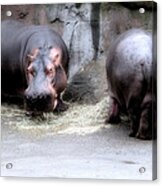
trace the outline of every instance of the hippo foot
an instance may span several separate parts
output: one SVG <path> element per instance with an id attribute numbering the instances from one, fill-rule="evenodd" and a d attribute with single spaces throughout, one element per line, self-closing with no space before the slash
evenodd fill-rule
<path id="1" fill-rule="evenodd" d="M 149 135 L 150 134 L 147 135 L 141 134 L 139 131 L 136 135 L 137 140 L 138 139 L 147 140 L 151 140 L 152 139 L 152 135 L 151 134 Z"/>
<path id="2" fill-rule="evenodd" d="M 121 121 L 120 117 L 118 116 L 111 116 L 105 120 L 105 124 L 119 124 Z"/>
<path id="3" fill-rule="evenodd" d="M 30 111 L 26 111 L 25 114 L 26 116 L 31 117 L 38 117 L 42 116 L 42 112 L 36 112 Z"/>
<path id="4" fill-rule="evenodd" d="M 136 136 L 136 132 L 132 131 L 129 133 L 129 137 L 135 137 Z"/>
<path id="5" fill-rule="evenodd" d="M 59 100 L 57 105 L 55 109 L 54 108 L 54 112 L 56 112 L 57 113 L 66 111 L 68 109 L 68 105 L 62 102 L 64 101 L 60 100 Z"/>

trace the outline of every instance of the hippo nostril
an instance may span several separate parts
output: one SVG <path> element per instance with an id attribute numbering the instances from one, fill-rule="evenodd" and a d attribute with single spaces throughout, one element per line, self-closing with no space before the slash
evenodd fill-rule
<path id="1" fill-rule="evenodd" d="M 30 96 L 28 95 L 26 95 L 25 98 L 27 100 L 29 100 Z"/>
<path id="2" fill-rule="evenodd" d="M 25 100 L 26 98 L 26 103 L 30 105 L 35 103 L 36 102 L 36 98 L 34 97 L 32 96 L 34 95 L 26 95 Z"/>
<path id="3" fill-rule="evenodd" d="M 26 94 L 25 99 L 28 101 L 32 100 L 32 96 L 28 95 L 27 96 Z"/>
<path id="4" fill-rule="evenodd" d="M 41 93 L 38 97 L 38 99 L 43 99 L 44 95 L 42 94 Z"/>
<path id="5" fill-rule="evenodd" d="M 40 94 L 37 98 L 40 100 L 46 100 L 48 96 L 47 94 Z"/>
<path id="6" fill-rule="evenodd" d="M 51 95 L 47 94 L 46 97 L 46 99 L 50 99 L 51 97 Z"/>

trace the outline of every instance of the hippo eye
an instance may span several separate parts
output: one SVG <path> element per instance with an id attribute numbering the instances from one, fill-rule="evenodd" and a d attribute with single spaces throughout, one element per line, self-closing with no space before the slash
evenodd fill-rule
<path id="1" fill-rule="evenodd" d="M 53 60 L 53 63 L 56 64 L 57 64 L 59 59 L 57 58 L 59 58 L 59 54 L 56 54 Z"/>
<path id="2" fill-rule="evenodd" d="M 49 73 L 53 73 L 53 69 L 51 67 L 49 70 Z"/>
<path id="3" fill-rule="evenodd" d="M 54 69 L 52 68 L 50 68 L 46 70 L 46 74 L 49 76 L 53 76 L 54 72 Z"/>

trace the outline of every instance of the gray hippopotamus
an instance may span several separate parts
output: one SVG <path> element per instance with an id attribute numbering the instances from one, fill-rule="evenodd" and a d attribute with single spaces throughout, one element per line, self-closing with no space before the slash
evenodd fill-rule
<path id="1" fill-rule="evenodd" d="M 60 97 L 61 92 L 66 88 L 69 57 L 67 48 L 64 42 L 58 33 L 57 34 L 54 30 L 47 26 L 35 25 L 26 25 L 22 23 L 12 20 L 2 21 L 1 49 L 2 58 L 1 59 L 2 95 L 2 96 L 23 96 L 25 100 L 26 109 L 29 111 L 43 112 L 56 110 L 61 111 L 65 110 L 67 107 L 63 102 Z"/>
<path id="2" fill-rule="evenodd" d="M 153 62 L 152 57 L 152 34 L 143 30 L 139 29 L 132 29 L 127 31 L 119 36 L 110 47 L 109 52 L 106 63 L 106 69 L 107 75 L 108 85 L 110 92 L 111 98 L 111 102 L 110 111 L 107 118 L 106 123 L 119 123 L 121 118 L 120 119 L 120 114 L 123 113 L 127 114 L 131 123 L 131 129 L 130 136 L 135 137 L 142 139 L 150 139 L 155 138 L 155 120 L 156 112 L 155 114 L 156 100 L 155 91 L 153 91 L 153 84 L 156 83 L 155 79 L 156 73 L 151 69 L 156 68 L 156 62 Z"/>

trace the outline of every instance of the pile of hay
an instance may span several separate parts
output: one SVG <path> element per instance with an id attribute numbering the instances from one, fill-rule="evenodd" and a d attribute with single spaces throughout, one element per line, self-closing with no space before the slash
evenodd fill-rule
<path id="1" fill-rule="evenodd" d="M 80 104 L 76 103 L 72 103 L 69 105 L 69 109 L 67 111 L 60 114 L 48 113 L 44 113 L 42 117 L 30 118 L 31 117 L 25 115 L 25 110 L 19 109 L 19 107 L 11 105 L 2 105 L 1 110 L 1 115 L 2 125 L 6 125 L 15 129 L 19 131 L 27 132 L 27 133 L 38 136 L 41 135 L 46 135 L 47 133 L 52 135 L 57 133 L 58 134 L 76 134 L 83 135 L 88 133 L 92 133 L 98 130 L 104 126 L 104 122 L 106 118 L 108 110 L 109 101 L 107 97 L 106 97 L 101 100 L 101 101 L 94 105 Z"/>

